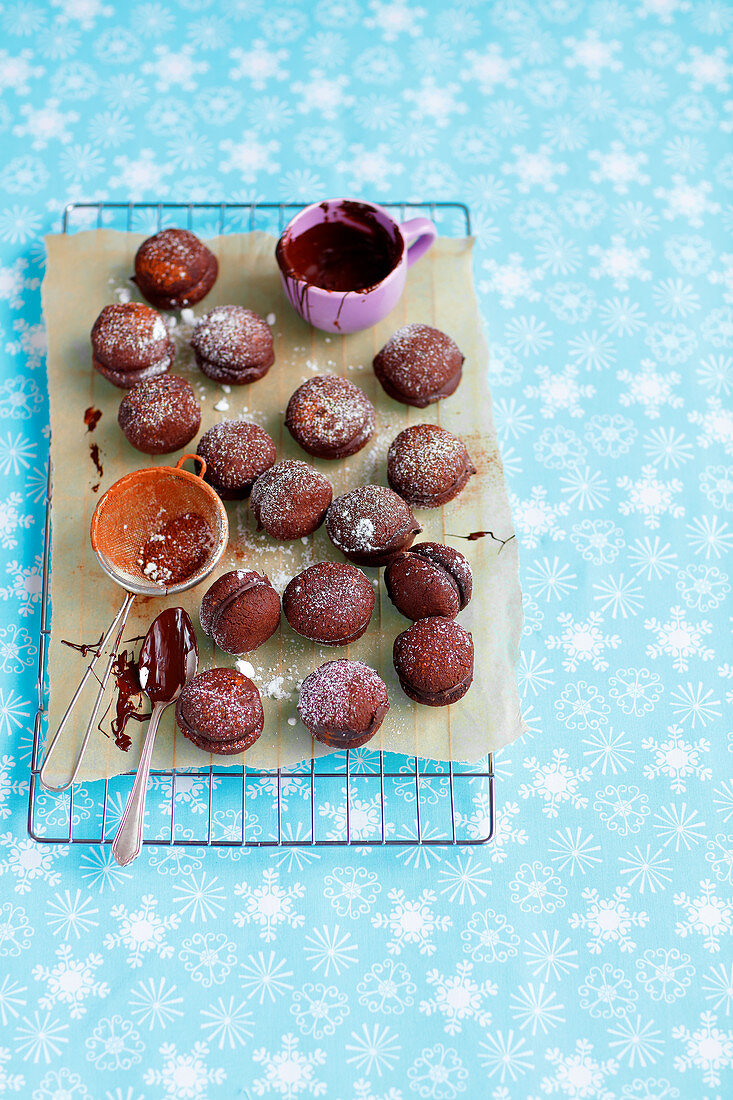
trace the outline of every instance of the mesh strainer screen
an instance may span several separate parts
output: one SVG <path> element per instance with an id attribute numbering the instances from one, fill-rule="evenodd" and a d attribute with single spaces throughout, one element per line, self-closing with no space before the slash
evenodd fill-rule
<path id="1" fill-rule="evenodd" d="M 147 540 L 167 522 L 189 512 L 198 513 L 211 528 L 214 538 L 212 551 L 198 570 L 179 585 L 170 585 L 166 591 L 174 593 L 191 587 L 210 571 L 223 552 L 228 536 L 226 512 L 214 491 L 199 477 L 185 471 L 170 467 L 144 469 L 125 476 L 112 486 L 100 501 L 92 519 L 91 533 L 92 545 L 105 571 L 127 589 L 144 594 L 161 594 L 161 588 L 142 573 L 138 561 L 141 549 Z"/>

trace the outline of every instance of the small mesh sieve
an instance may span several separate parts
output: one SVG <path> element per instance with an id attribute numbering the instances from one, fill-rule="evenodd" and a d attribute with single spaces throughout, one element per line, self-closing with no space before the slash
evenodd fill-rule
<path id="1" fill-rule="evenodd" d="M 207 464 L 198 456 L 184 455 L 175 467 L 145 468 L 126 475 L 107 490 L 95 509 L 91 525 L 91 539 L 92 547 L 104 571 L 109 577 L 128 591 L 139 595 L 154 596 L 179 593 L 196 585 L 212 571 L 226 547 L 228 536 L 228 523 L 225 509 L 216 493 L 203 479 Z M 141 549 L 151 535 L 166 523 L 193 511 L 201 516 L 213 533 L 213 543 L 211 551 L 199 569 L 181 583 L 164 587 L 143 574 L 139 562 Z M 200 474 L 194 474 L 180 468 L 188 458 L 200 464 Z"/>
<path id="2" fill-rule="evenodd" d="M 92 547 L 105 573 L 126 592 L 125 599 L 99 644 L 54 734 L 38 772 L 41 783 L 49 790 L 58 792 L 69 788 L 76 778 L 97 717 L 132 604 L 136 595 L 156 597 L 180 593 L 198 584 L 211 573 L 225 550 L 228 538 L 228 521 L 226 511 L 217 494 L 203 479 L 206 469 L 206 462 L 197 455 L 184 455 L 175 466 L 147 468 L 130 473 L 112 485 L 100 500 L 93 515 L 90 532 Z M 188 513 L 198 514 L 209 527 L 213 535 L 211 550 L 197 570 L 180 583 L 164 586 L 153 581 L 142 572 L 140 565 L 141 552 L 146 542 L 167 523 Z M 87 683 L 93 674 L 99 685 L 94 706 L 69 780 L 60 786 L 48 783 L 44 777 L 44 771 L 55 747 Z M 93 670 L 114 639 L 101 679 Z M 189 458 L 200 466 L 197 475 L 182 469 L 183 463 Z"/>

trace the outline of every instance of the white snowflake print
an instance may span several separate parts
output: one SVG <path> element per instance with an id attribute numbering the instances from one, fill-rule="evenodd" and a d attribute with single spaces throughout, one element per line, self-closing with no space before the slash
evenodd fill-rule
<path id="1" fill-rule="evenodd" d="M 56 951 L 57 962 L 51 966 L 39 964 L 33 968 L 33 977 L 38 981 L 44 983 L 45 989 L 38 1002 L 40 1008 L 49 1009 L 61 1004 L 67 1009 L 72 1020 L 81 1018 L 87 1010 L 86 999 L 93 996 L 103 998 L 109 994 L 110 988 L 106 983 L 98 980 L 94 973 L 103 963 L 102 955 L 91 953 L 84 959 L 74 959 L 69 945 L 63 944 Z"/>
<path id="2" fill-rule="evenodd" d="M 0 875 L 9 874 L 15 876 L 15 892 L 20 893 L 29 893 L 38 880 L 43 880 L 50 886 L 57 886 L 61 879 L 61 874 L 55 867 L 56 860 L 68 853 L 65 848 L 40 845 L 29 839 L 17 840 L 11 832 L 0 835 L 0 845 L 6 849 L 5 857 L 0 862 Z"/>
<path id="3" fill-rule="evenodd" d="M 726 454 L 733 456 L 733 411 L 729 405 L 724 405 L 721 399 L 717 397 L 708 397 L 706 401 L 707 407 L 706 411 L 695 410 L 687 414 L 689 421 L 699 427 L 697 439 L 698 445 L 704 449 L 720 444 L 724 449 Z"/>
<path id="4" fill-rule="evenodd" d="M 299 1049 L 299 1038 L 291 1034 L 286 1034 L 282 1037 L 280 1049 L 272 1052 L 263 1047 L 253 1050 L 252 1059 L 261 1069 L 263 1075 L 252 1080 L 251 1085 L 256 1096 L 273 1095 L 278 1096 L 285 1100 L 295 1100 L 299 1095 L 319 1097 L 326 1094 L 326 1083 L 316 1076 L 319 1067 L 326 1063 L 326 1052 L 317 1047 L 311 1048 L 307 1053 Z"/>
<path id="5" fill-rule="evenodd" d="M 703 638 L 712 632 L 712 623 L 704 619 L 695 624 L 688 622 L 684 608 L 677 606 L 671 608 L 669 620 L 661 623 L 656 619 L 646 619 L 643 626 L 657 636 L 655 642 L 647 644 L 646 653 L 654 659 L 664 655 L 672 657 L 672 666 L 677 671 L 688 671 L 690 659 L 695 658 L 705 661 L 714 658 L 714 650 L 703 644 Z"/>
<path id="6" fill-rule="evenodd" d="M 514 879 L 510 882 L 511 900 L 518 905 L 521 911 L 534 913 L 545 912 L 552 913 L 564 906 L 567 890 L 553 870 L 537 860 L 520 866 Z"/>
<path id="7" fill-rule="evenodd" d="M 110 916 L 117 921 L 118 927 L 116 932 L 110 932 L 105 935 L 104 945 L 108 950 L 119 946 L 127 951 L 127 962 L 130 967 L 137 968 L 142 967 L 146 955 L 152 953 L 161 958 L 170 958 L 174 951 L 173 945 L 167 941 L 167 932 L 178 928 L 181 918 L 176 914 L 161 916 L 157 911 L 158 901 L 153 895 L 142 895 L 139 909 L 129 910 L 123 904 L 113 906 L 110 911 Z"/>
<path id="8" fill-rule="evenodd" d="M 579 783 L 591 780 L 592 774 L 590 768 L 573 769 L 569 764 L 569 753 L 562 749 L 553 749 L 551 762 L 541 763 L 533 756 L 524 760 L 524 766 L 535 773 L 531 785 L 521 784 L 518 793 L 525 799 L 537 794 L 543 801 L 542 810 L 548 817 L 557 817 L 564 803 L 568 803 L 575 808 L 581 809 L 587 807 L 588 799 L 580 792 Z"/>
<path id="9" fill-rule="evenodd" d="M 317 1039 L 332 1035 L 349 1014 L 348 997 L 334 986 L 327 986 L 323 984 L 304 983 L 302 989 L 295 992 L 290 1010 L 294 1017 L 297 1025 L 303 1035 L 310 1035 Z"/>
<path id="10" fill-rule="evenodd" d="M 557 192 L 559 184 L 555 177 L 566 175 L 569 166 L 562 162 L 553 161 L 551 146 L 541 145 L 534 153 L 523 146 L 513 146 L 511 150 L 514 161 L 502 165 L 502 172 L 517 176 L 516 188 L 521 192 L 529 192 L 532 187 L 539 187 L 549 193 Z"/>
<path id="11" fill-rule="evenodd" d="M 210 1066 L 211 1059 L 208 1044 L 197 1040 L 189 1050 L 180 1051 L 174 1043 L 165 1043 L 158 1049 L 163 1063 L 160 1069 L 152 1068 L 145 1071 L 143 1075 L 144 1082 L 149 1085 L 154 1085 L 161 1089 L 160 1096 L 172 1100 L 206 1100 L 211 1084 L 222 1084 L 226 1079 L 225 1069 Z"/>
<path id="12" fill-rule="evenodd" d="M 506 87 L 515 87 L 517 82 L 514 74 L 519 66 L 519 59 L 515 57 L 506 57 L 498 44 L 492 42 L 484 52 L 468 50 L 465 56 L 467 64 L 466 76 L 470 79 L 475 79 L 479 84 L 483 92 L 489 94 L 494 92 L 498 85 L 502 85 Z"/>
<path id="13" fill-rule="evenodd" d="M 720 205 L 709 198 L 713 186 L 707 181 L 700 181 L 696 183 L 690 183 L 685 176 L 677 174 L 672 176 L 672 185 L 667 188 L 655 188 L 654 197 L 667 202 L 662 212 L 663 216 L 669 220 L 684 218 L 692 228 L 701 228 L 705 216 L 720 211 Z"/>
<path id="14" fill-rule="evenodd" d="M 236 961 L 235 946 L 224 933 L 205 933 L 195 932 L 192 937 L 183 940 L 179 954 L 179 958 L 194 982 L 200 982 L 203 988 L 210 988 L 213 984 L 223 984 L 231 972 Z"/>
<path id="15" fill-rule="evenodd" d="M 474 964 L 467 961 L 458 963 L 454 974 L 443 974 L 436 968 L 427 971 L 425 977 L 426 983 L 433 988 L 431 999 L 421 1001 L 419 1007 L 421 1012 L 428 1016 L 439 1014 L 444 1018 L 444 1030 L 450 1035 L 461 1034 L 464 1021 L 472 1020 L 484 1028 L 491 1023 L 491 1014 L 485 1006 L 485 998 L 490 995 L 495 997 L 498 993 L 498 986 L 491 980 L 479 981 L 473 975 Z"/>
<path id="16" fill-rule="evenodd" d="M 33 614 L 35 605 L 40 601 L 43 586 L 41 557 L 37 556 L 32 567 L 26 568 L 16 561 L 9 561 L 6 566 L 6 572 L 11 578 L 11 584 L 6 587 L 0 587 L 0 599 L 7 600 L 14 597 L 21 602 L 17 612 L 24 618 Z"/>
<path id="17" fill-rule="evenodd" d="M 639 405 L 650 419 L 658 419 L 663 408 L 682 408 L 683 400 L 679 395 L 674 393 L 674 387 L 681 383 L 681 375 L 672 371 L 660 372 L 653 360 L 643 358 L 639 367 L 633 370 L 623 369 L 617 372 L 617 378 L 626 387 L 619 395 L 619 402 L 624 406 Z"/>
<path id="18" fill-rule="evenodd" d="M 51 139 L 55 139 L 66 145 L 73 139 L 69 127 L 79 121 L 79 114 L 74 111 L 60 111 L 60 100 L 53 98 L 47 100 L 43 106 L 35 108 L 30 104 L 22 104 L 19 112 L 24 121 L 14 126 L 13 131 L 16 136 L 30 139 L 30 143 L 33 148 L 39 150 L 45 149 Z"/>
<path id="19" fill-rule="evenodd" d="M 411 1090 L 422 1100 L 454 1100 L 465 1091 L 469 1073 L 457 1051 L 438 1042 L 431 1047 L 425 1048 L 408 1069 L 408 1078 Z"/>
<path id="20" fill-rule="evenodd" d="M 549 649 L 562 649 L 566 655 L 562 662 L 562 667 L 570 672 L 575 672 L 580 665 L 587 662 L 598 672 L 608 669 L 607 650 L 617 648 L 621 643 L 620 635 L 606 634 L 601 628 L 603 619 L 600 613 L 591 612 L 585 620 L 576 621 L 570 613 L 563 613 L 558 616 L 558 623 L 562 628 L 560 635 L 551 635 L 546 638 Z"/>
<path id="21" fill-rule="evenodd" d="M 733 1065 L 733 1032 L 719 1028 L 717 1024 L 717 1017 L 714 1013 L 707 1011 L 701 1014 L 699 1026 L 692 1029 L 683 1024 L 672 1028 L 672 1038 L 685 1044 L 685 1053 L 676 1055 L 674 1059 L 675 1068 L 679 1071 L 696 1070 L 702 1071 L 702 1080 L 705 1085 L 715 1088 L 721 1084 L 721 1070 Z"/>
<path id="22" fill-rule="evenodd" d="M 684 919 L 678 922 L 675 927 L 677 934 L 684 938 L 693 934 L 701 936 L 704 948 L 711 952 L 721 951 L 721 937 L 730 934 L 733 928 L 733 904 L 728 900 L 717 896 L 717 886 L 710 880 L 703 880 L 700 884 L 700 892 L 695 898 L 684 892 L 673 895 L 674 904 L 682 908 L 685 913 Z"/>
<path id="23" fill-rule="evenodd" d="M 609 246 L 605 248 L 599 245 L 591 245 L 588 249 L 588 254 L 596 259 L 598 265 L 589 269 L 590 276 L 595 279 L 610 278 L 617 290 L 628 290 L 630 281 L 637 279 L 643 282 L 649 281 L 652 276 L 651 271 L 643 265 L 649 259 L 650 251 L 644 245 L 632 249 L 621 235 L 613 235 Z"/>
<path id="24" fill-rule="evenodd" d="M 512 253 L 506 263 L 501 264 L 494 260 L 485 260 L 483 267 L 489 277 L 479 283 L 479 288 L 483 293 L 490 292 L 497 294 L 504 308 L 511 309 L 519 298 L 534 302 L 540 298 L 540 292 L 533 284 L 543 276 L 540 268 L 525 268 L 523 257 L 517 253 Z"/>
<path id="25" fill-rule="evenodd" d="M 543 537 L 548 536 L 554 540 L 565 538 L 565 529 L 558 521 L 569 514 L 570 506 L 565 501 L 554 505 L 548 502 L 546 488 L 537 486 L 532 489 L 530 497 L 522 501 L 512 496 L 512 512 L 516 528 L 522 534 L 522 544 L 532 549 L 537 547 Z"/>
<path id="26" fill-rule="evenodd" d="M 614 967 L 607 962 L 598 967 L 592 967 L 578 990 L 581 1007 L 589 1012 L 592 1018 L 612 1019 L 625 1016 L 635 1008 L 638 998 L 638 994 L 622 970 Z"/>
<path id="27" fill-rule="evenodd" d="M 229 79 L 234 80 L 248 79 L 254 89 L 260 91 L 265 89 L 270 80 L 284 80 L 287 75 L 286 61 L 289 53 L 285 48 L 273 49 L 262 39 L 256 39 L 250 42 L 247 49 L 235 48 L 231 50 L 229 56 L 235 63 L 229 71 Z"/>
<path id="28" fill-rule="evenodd" d="M 417 986 L 403 963 L 388 959 L 381 963 L 375 963 L 356 987 L 360 1003 L 366 1006 L 370 1012 L 391 1015 L 400 1015 L 413 1004 Z"/>
<path id="29" fill-rule="evenodd" d="M 630 184 L 646 185 L 651 177 L 643 170 L 648 161 L 648 156 L 642 152 L 630 154 L 623 143 L 619 141 L 612 141 L 609 152 L 590 151 L 588 155 L 590 160 L 596 164 L 597 168 L 590 172 L 590 179 L 597 184 L 610 182 L 617 194 L 627 194 Z"/>
<path id="30" fill-rule="evenodd" d="M 550 1095 L 555 1094 L 575 1100 L 615 1100 L 616 1092 L 607 1087 L 608 1081 L 618 1072 L 618 1062 L 613 1058 L 601 1061 L 593 1057 L 593 1045 L 585 1039 L 576 1039 L 575 1048 L 570 1054 L 563 1054 L 559 1047 L 546 1050 L 545 1057 L 553 1068 L 552 1074 L 542 1079 L 541 1086 L 543 1092 Z"/>
<path id="31" fill-rule="evenodd" d="M 403 889 L 392 889 L 387 896 L 391 907 L 387 912 L 375 914 L 370 921 L 375 928 L 388 930 L 390 937 L 387 942 L 387 949 L 390 954 L 399 955 L 407 947 L 416 946 L 420 954 L 431 955 L 435 953 L 437 946 L 432 938 L 436 932 L 445 931 L 451 927 L 451 917 L 434 913 L 436 894 L 431 890 L 424 889 L 415 899 L 409 898 Z"/>
<path id="32" fill-rule="evenodd" d="M 491 908 L 484 911 L 473 913 L 460 937 L 464 945 L 463 949 L 475 962 L 503 962 L 516 955 L 520 939 L 504 915 Z"/>
<path id="33" fill-rule="evenodd" d="M 661 517 L 667 515 L 675 519 L 682 517 L 685 513 L 684 505 L 675 503 L 675 495 L 682 491 L 683 485 L 679 479 L 674 478 L 664 482 L 659 478 L 653 465 L 642 466 L 641 477 L 635 480 L 627 475 L 617 478 L 617 487 L 627 492 L 627 499 L 618 503 L 619 511 L 624 515 L 639 514 L 643 519 L 645 526 L 652 530 L 659 527 Z"/>
<path id="34" fill-rule="evenodd" d="M 592 937 L 586 944 L 591 954 L 598 954 L 607 944 L 614 944 L 623 952 L 634 951 L 636 944 L 630 934 L 634 928 L 644 927 L 649 921 L 649 915 L 645 911 L 635 912 L 629 909 L 628 904 L 631 896 L 628 888 L 617 886 L 611 897 L 601 897 L 597 889 L 589 887 L 584 889 L 581 896 L 588 906 L 584 914 L 573 913 L 569 919 L 570 927 L 586 929 Z"/>
<path id="35" fill-rule="evenodd" d="M 646 950 L 641 958 L 636 960 L 636 978 L 654 1001 L 670 1004 L 684 997 L 695 973 L 695 968 L 691 963 L 691 957 L 674 948 L 670 949 L 659 948 Z"/>
<path id="36" fill-rule="evenodd" d="M 562 371 L 545 366 L 538 366 L 535 372 L 540 381 L 538 385 L 525 387 L 524 392 L 526 397 L 540 399 L 542 417 L 553 418 L 560 413 L 566 413 L 573 417 L 579 417 L 583 415 L 582 401 L 593 396 L 596 388 L 589 384 L 578 384 L 579 367 L 568 364 Z"/>
<path id="37" fill-rule="evenodd" d="M 611 71 L 617 71 L 622 68 L 622 63 L 614 56 L 621 48 L 621 42 L 603 37 L 595 30 L 589 30 L 583 39 L 570 37 L 563 40 L 563 44 L 569 53 L 565 58 L 565 65 L 571 69 L 579 67 L 585 70 L 585 74 L 588 78 L 597 80 L 601 78 L 604 69 Z"/>
<path id="38" fill-rule="evenodd" d="M 337 913 L 341 916 L 359 917 L 369 913 L 381 890 L 377 874 L 362 867 L 352 868 L 336 868 L 325 879 L 324 896 L 330 900 Z"/>
<path id="39" fill-rule="evenodd" d="M 154 77 L 156 89 L 160 92 L 169 92 L 173 89 L 189 91 L 196 91 L 198 82 L 195 78 L 208 70 L 208 62 L 197 59 L 193 46 L 185 45 L 178 52 L 174 52 L 164 45 L 153 46 L 154 61 L 144 63 L 141 67 L 143 72 Z"/>
<path id="40" fill-rule="evenodd" d="M 694 775 L 697 780 L 704 781 L 712 778 L 712 768 L 703 765 L 703 754 L 710 751 L 710 742 L 702 737 L 692 742 L 686 738 L 681 727 L 672 725 L 668 730 L 668 735 L 665 739 L 645 738 L 642 742 L 642 748 L 653 753 L 656 763 L 644 765 L 644 777 L 652 779 L 662 774 L 669 778 L 671 790 L 675 793 L 684 793 L 687 789 L 687 778 Z"/>
<path id="41" fill-rule="evenodd" d="M 266 942 L 273 942 L 280 926 L 285 925 L 294 928 L 302 927 L 304 920 L 303 914 L 297 912 L 293 903 L 305 897 L 305 888 L 300 882 L 290 883 L 287 889 L 280 885 L 280 873 L 276 870 L 267 868 L 263 871 L 261 884 L 256 887 L 245 881 L 234 886 L 234 895 L 244 899 L 245 908 L 234 913 L 234 922 L 239 928 L 252 923 L 260 928 L 260 937 Z"/>

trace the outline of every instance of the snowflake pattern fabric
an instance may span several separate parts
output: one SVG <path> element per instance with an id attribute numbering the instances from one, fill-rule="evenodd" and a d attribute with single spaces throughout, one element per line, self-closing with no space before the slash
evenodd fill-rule
<path id="1" fill-rule="evenodd" d="M 95 0 L 13 0 L 0 6 L 0 327 L 4 357 L 0 393 L 0 910 L 0 1094 L 43 1100 L 137 1100 L 141 1098 L 325 1100 L 687 1100 L 733 1094 L 733 755 L 729 598 L 733 541 L 733 109 L 733 8 L 727 0 L 271 0 L 170 0 L 116 4 Z M 63 204 L 72 200 L 308 201 L 345 192 L 379 200 L 466 200 L 477 236 L 475 278 L 491 349 L 489 379 L 521 556 L 525 628 L 518 676 L 529 732 L 496 758 L 497 822 L 493 842 L 476 848 L 146 849 L 134 868 L 118 868 L 107 848 L 39 846 L 26 836 L 26 816 L 42 588 L 42 547 L 48 442 L 42 317 L 43 233 L 59 230 Z M 365 752 L 352 802 L 352 825 L 379 830 L 380 813 Z M 182 830 L 208 814 L 206 783 L 181 775 L 174 793 Z M 308 779 L 295 775 L 282 790 L 295 838 L 309 828 Z M 467 835 L 481 837 L 491 809 L 480 783 L 458 817 Z M 336 786 L 315 814 L 320 836 L 337 836 L 345 822 Z M 423 794 L 428 833 L 445 812 L 449 789 L 444 777 Z M 76 821 L 93 829 L 99 794 L 89 787 L 75 794 Z M 414 811 L 415 781 L 407 769 L 390 794 Z M 215 806 L 216 829 L 236 841 L 242 819 Z M 166 806 L 171 792 L 161 780 L 150 794 L 151 813 Z M 69 803 L 61 799 L 46 821 L 58 828 Z M 107 826 L 120 820 L 120 793 L 110 799 Z M 271 791 L 263 783 L 252 811 L 263 814 Z"/>

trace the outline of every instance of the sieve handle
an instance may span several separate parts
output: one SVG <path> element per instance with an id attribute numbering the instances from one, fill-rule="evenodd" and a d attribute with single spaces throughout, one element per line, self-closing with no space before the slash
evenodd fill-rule
<path id="1" fill-rule="evenodd" d="M 37 773 L 44 788 L 57 793 L 68 789 L 75 782 L 83 760 L 92 731 L 95 726 L 98 714 L 116 656 L 119 649 L 127 619 L 135 597 L 135 593 L 127 592 L 124 601 L 103 637 L 57 728 L 45 754 L 43 762 Z M 99 683 L 99 687 L 92 712 L 87 725 L 80 750 L 76 758 L 70 779 L 62 785 L 54 785 L 44 780 L 44 773 L 48 766 L 55 747 L 63 732 L 90 677 L 95 674 L 94 670 L 106 649 L 116 628 L 117 634 L 104 673 Z"/>
<path id="2" fill-rule="evenodd" d="M 203 479 L 207 469 L 207 463 L 199 454 L 184 454 L 178 461 L 176 464 L 175 469 L 181 469 L 186 461 L 190 460 L 200 466 L 196 473 L 195 476 Z"/>
<path id="3" fill-rule="evenodd" d="M 112 854 L 119 866 L 126 866 L 135 860 L 141 851 L 147 789 L 155 738 L 162 713 L 170 703 L 158 703 L 154 705 L 133 785 L 122 819 L 112 845 Z"/>

